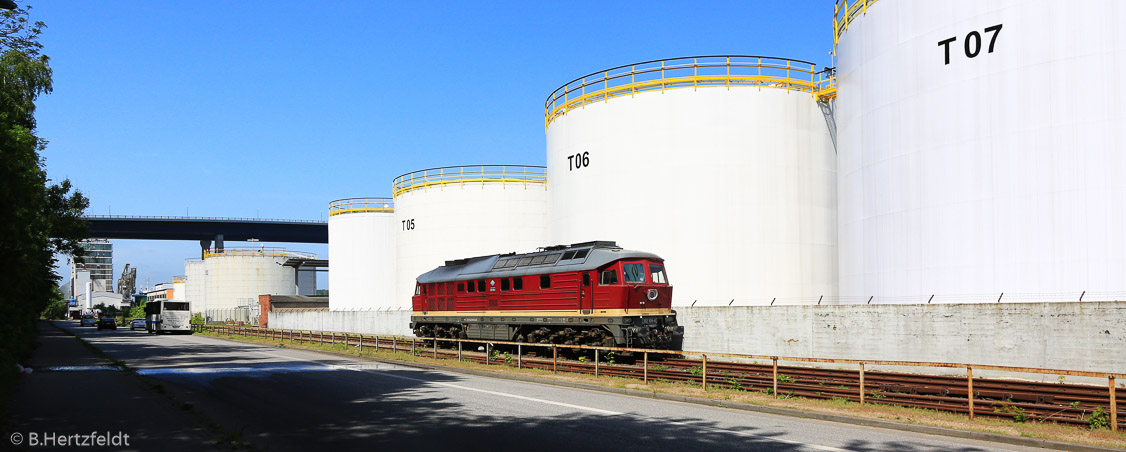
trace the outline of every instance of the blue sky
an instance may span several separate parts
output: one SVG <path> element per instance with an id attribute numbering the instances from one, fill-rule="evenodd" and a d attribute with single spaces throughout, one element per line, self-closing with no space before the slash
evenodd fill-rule
<path id="1" fill-rule="evenodd" d="M 41 40 L 54 70 L 54 93 L 39 100 L 39 135 L 51 141 L 44 155 L 51 179 L 68 178 L 91 199 L 89 214 L 198 216 L 301 219 L 326 219 L 328 201 L 349 197 L 390 195 L 391 179 L 400 174 L 429 167 L 474 164 L 545 164 L 543 108 L 547 94 L 571 79 L 603 69 L 641 61 L 703 54 L 742 54 L 787 57 L 830 66 L 833 1 L 650 2 L 515 2 L 243 1 L 231 2 L 113 1 L 19 1 L 33 6 L 32 17 L 49 25 Z M 126 262 L 138 267 L 138 285 L 154 284 L 183 273 L 183 259 L 199 256 L 198 242 L 115 241 L 115 279 Z M 327 245 L 276 244 L 287 248 L 327 255 Z M 65 260 L 59 272 L 69 275 Z"/>

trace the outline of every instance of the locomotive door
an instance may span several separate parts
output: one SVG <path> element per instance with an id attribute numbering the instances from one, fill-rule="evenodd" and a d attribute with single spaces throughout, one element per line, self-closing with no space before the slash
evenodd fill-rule
<path id="1" fill-rule="evenodd" d="M 593 313 L 594 289 L 592 282 L 594 278 L 594 272 L 583 272 L 581 277 L 580 292 L 580 310 L 582 314 L 589 314 Z"/>

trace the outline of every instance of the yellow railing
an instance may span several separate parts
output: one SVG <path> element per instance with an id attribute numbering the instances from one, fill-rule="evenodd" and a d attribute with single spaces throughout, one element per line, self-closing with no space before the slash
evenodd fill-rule
<path id="1" fill-rule="evenodd" d="M 312 259 L 317 257 L 315 253 L 288 251 L 282 248 L 267 247 L 249 248 L 231 248 L 229 247 L 222 250 L 212 250 L 214 249 L 205 250 L 203 254 L 204 259 L 221 256 L 275 256 Z"/>
<path id="2" fill-rule="evenodd" d="M 852 20 L 856 17 L 866 13 L 868 7 L 878 0 L 853 0 L 850 6 L 849 0 L 838 0 L 835 7 L 833 23 L 834 37 L 834 49 L 835 49 L 843 32 L 847 30 Z"/>
<path id="3" fill-rule="evenodd" d="M 172 279 L 172 283 L 183 283 L 187 280 L 186 276 L 178 275 L 180 276 L 173 276 Z"/>
<path id="4" fill-rule="evenodd" d="M 549 95 L 545 103 L 545 129 L 555 119 L 574 109 L 582 108 L 589 104 L 623 96 L 632 96 L 640 92 L 690 88 L 747 86 L 772 88 L 811 93 L 816 97 L 824 97 L 820 93 L 832 83 L 826 71 L 818 71 L 814 63 L 804 61 L 770 57 L 735 55 L 699 56 L 650 61 L 617 67 L 578 78 L 563 85 Z"/>
<path id="5" fill-rule="evenodd" d="M 392 198 L 347 198 L 330 202 L 329 211 L 329 216 L 352 213 L 371 212 L 379 212 L 394 213 L 394 202 Z"/>
<path id="6" fill-rule="evenodd" d="M 540 185 L 546 187 L 547 180 L 545 167 L 539 166 L 504 165 L 477 165 L 475 166 L 459 166 L 434 168 L 407 173 L 394 179 L 393 184 L 393 196 L 396 197 L 413 190 L 449 185 L 484 184 L 506 184 L 520 185 L 526 188 L 530 185 Z"/>

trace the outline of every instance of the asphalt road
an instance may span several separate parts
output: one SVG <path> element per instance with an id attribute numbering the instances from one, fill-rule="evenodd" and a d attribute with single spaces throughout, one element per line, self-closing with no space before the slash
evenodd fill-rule
<path id="1" fill-rule="evenodd" d="M 141 331 L 102 331 L 59 322 L 112 357 L 138 369 L 138 374 L 160 386 L 162 395 L 189 405 L 196 417 L 221 426 L 227 438 L 260 450 L 388 450 L 499 451 L 609 450 L 688 451 L 742 450 L 751 451 L 963 451 L 1034 450 L 1020 447 L 643 398 L 447 372 L 423 370 L 320 353 L 247 344 L 200 336 L 151 335 Z M 167 422 L 167 418 L 153 414 L 153 422 Z M 216 434 L 196 429 L 194 435 Z"/>

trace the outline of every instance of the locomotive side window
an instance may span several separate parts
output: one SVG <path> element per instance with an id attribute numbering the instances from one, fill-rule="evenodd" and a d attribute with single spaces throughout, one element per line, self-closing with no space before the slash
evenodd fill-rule
<path id="1" fill-rule="evenodd" d="M 485 281 L 483 280 L 478 280 L 477 283 L 477 291 L 480 292 L 485 292 Z"/>
<path id="2" fill-rule="evenodd" d="M 623 275 L 626 283 L 645 283 L 645 273 L 644 264 L 623 264 Z"/>
<path id="3" fill-rule="evenodd" d="M 582 280 L 583 286 L 590 286 L 591 282 L 591 278 L 589 273 L 583 273 L 582 276 Z"/>
<path id="4" fill-rule="evenodd" d="M 664 272 L 663 265 L 651 264 L 650 267 L 651 279 L 653 283 L 663 284 L 667 284 L 667 280 Z"/>
<path id="5" fill-rule="evenodd" d="M 522 290 L 523 288 L 523 277 L 515 277 L 512 282 L 513 286 L 513 290 Z"/>
<path id="6" fill-rule="evenodd" d="M 510 279 L 508 278 L 504 278 L 502 279 L 501 280 L 501 291 L 506 291 L 510 290 Z"/>
<path id="7" fill-rule="evenodd" d="M 496 269 L 502 268 L 506 266 L 506 264 L 510 261 L 507 259 L 501 259 L 496 262 L 493 268 Z"/>
<path id="8" fill-rule="evenodd" d="M 539 265 L 545 262 L 543 261 L 549 256 L 545 255 L 540 255 L 532 258 L 530 265 Z"/>
<path id="9" fill-rule="evenodd" d="M 466 285 L 466 291 L 469 293 L 474 293 L 475 291 L 476 285 L 474 281 L 468 281 Z"/>
<path id="10" fill-rule="evenodd" d="M 550 275 L 540 275 L 540 288 L 542 289 L 546 289 L 551 287 L 551 282 Z"/>
<path id="11" fill-rule="evenodd" d="M 602 271 L 600 275 L 600 285 L 612 285 L 618 283 L 618 279 L 616 270 L 611 269 Z"/>
<path id="12" fill-rule="evenodd" d="M 465 290 L 464 283 L 457 283 L 457 291 L 460 292 L 464 292 Z"/>
<path id="13" fill-rule="evenodd" d="M 523 257 L 525 258 L 521 258 L 517 264 L 517 266 L 525 266 L 530 264 L 533 258 L 531 257 Z"/>
<path id="14" fill-rule="evenodd" d="M 545 261 L 542 263 L 547 264 L 553 264 L 558 261 L 561 255 L 561 253 L 555 253 L 557 254 L 553 254 L 547 255 Z"/>

